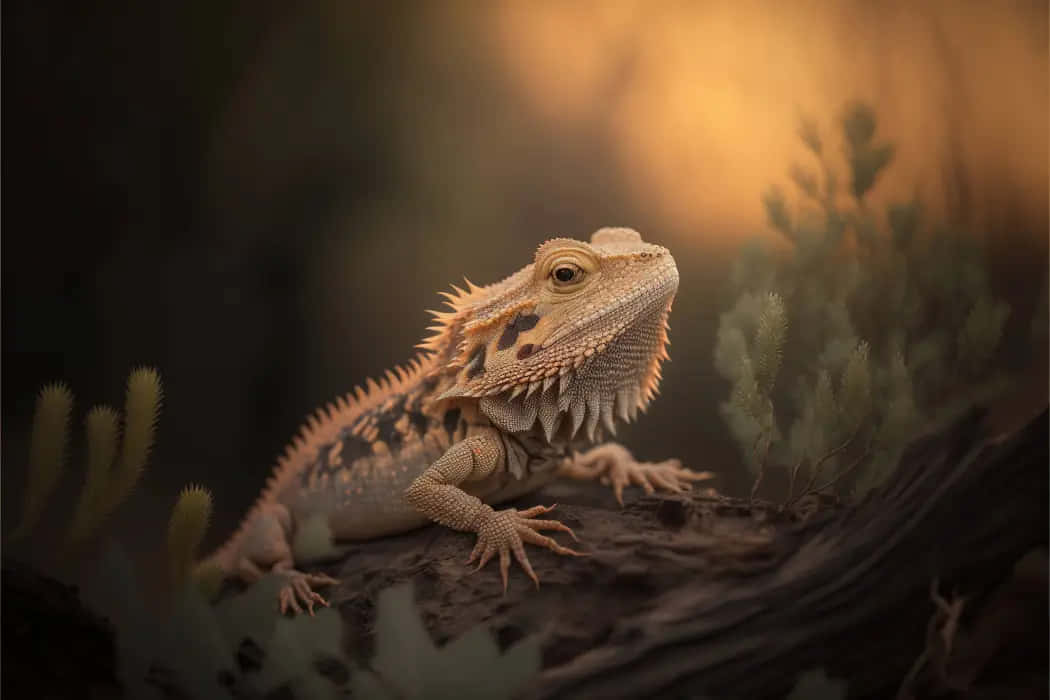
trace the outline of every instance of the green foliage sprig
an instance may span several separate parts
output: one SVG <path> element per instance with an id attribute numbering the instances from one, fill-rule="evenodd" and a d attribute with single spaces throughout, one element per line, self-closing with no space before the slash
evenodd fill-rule
<path id="1" fill-rule="evenodd" d="M 377 603 L 376 650 L 369 669 L 358 671 L 352 679 L 354 695 L 360 697 L 417 699 L 439 697 L 513 698 L 519 695 L 528 687 L 540 670 L 540 650 L 538 637 L 528 637 L 519 641 L 502 653 L 484 625 L 478 625 L 460 637 L 439 648 L 432 641 L 413 602 L 413 589 L 410 583 L 382 590 Z M 405 658 L 413 659 L 411 664 L 405 664 Z"/>
<path id="2" fill-rule="evenodd" d="M 758 492 L 768 461 L 787 467 L 792 501 L 797 480 L 805 479 L 802 494 L 832 488 L 848 479 L 856 494 L 876 486 L 890 473 L 900 452 L 923 422 L 948 409 L 950 396 L 964 383 L 978 391 L 997 382 L 995 355 L 1010 308 L 991 294 L 979 240 L 963 229 L 926 223 L 919 198 L 890 204 L 881 215 L 869 205 L 869 196 L 895 156 L 894 146 L 879 139 L 875 110 L 861 102 L 845 108 L 839 123 L 849 188 L 843 192 L 826 142 L 813 119 L 802 119 L 797 133 L 813 164 L 794 164 L 788 172 L 800 196 L 796 206 L 790 205 L 782 188 L 773 185 L 761 196 L 769 224 L 791 244 L 786 254 L 749 241 L 732 269 L 731 283 L 738 297 L 732 308 L 721 316 L 714 356 L 717 371 L 730 382 L 730 397 L 720 408 L 750 468 L 757 473 L 751 494 Z"/>

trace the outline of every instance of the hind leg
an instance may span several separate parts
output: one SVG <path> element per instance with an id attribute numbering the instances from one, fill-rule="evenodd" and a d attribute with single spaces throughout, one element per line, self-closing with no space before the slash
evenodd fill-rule
<path id="1" fill-rule="evenodd" d="M 247 584 L 254 583 L 266 573 L 271 572 L 282 577 L 285 581 L 278 594 L 278 606 L 281 613 L 303 613 L 303 605 L 312 616 L 316 605 L 328 606 L 328 601 L 315 591 L 314 587 L 337 584 L 337 580 L 326 575 L 304 573 L 295 569 L 291 543 L 293 528 L 292 518 L 287 508 L 279 504 L 268 504 L 258 510 L 244 535 L 236 568 L 238 577 Z"/>

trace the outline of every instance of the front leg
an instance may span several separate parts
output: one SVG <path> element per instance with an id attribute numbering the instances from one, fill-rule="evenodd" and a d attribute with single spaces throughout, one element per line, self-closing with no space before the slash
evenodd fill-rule
<path id="1" fill-rule="evenodd" d="M 521 512 L 514 509 L 495 511 L 477 497 L 464 492 L 459 486 L 465 482 L 483 479 L 506 467 L 506 458 L 503 443 L 495 429 L 487 428 L 453 445 L 421 475 L 417 477 L 405 492 L 406 501 L 420 512 L 435 521 L 453 529 L 477 533 L 478 538 L 467 564 L 480 558 L 477 569 L 481 569 L 497 552 L 500 557 L 500 569 L 505 592 L 507 588 L 511 553 L 538 587 L 539 581 L 524 550 L 523 542 L 544 546 L 559 554 L 581 555 L 574 550 L 561 546 L 552 538 L 538 534 L 539 530 L 557 530 L 567 532 L 575 539 L 575 535 L 569 527 L 557 521 L 532 519 L 554 507 L 537 506 Z"/>
<path id="2" fill-rule="evenodd" d="M 691 482 L 713 478 L 714 474 L 708 471 L 696 472 L 682 467 L 679 460 L 671 459 L 656 463 L 638 462 L 626 448 L 617 443 L 607 443 L 575 455 L 560 468 L 559 475 L 580 480 L 600 479 L 602 483 L 611 485 L 618 503 L 623 506 L 623 488 L 631 483 L 640 486 L 649 494 L 654 494 L 656 487 L 677 493 L 682 492 L 691 486 Z"/>

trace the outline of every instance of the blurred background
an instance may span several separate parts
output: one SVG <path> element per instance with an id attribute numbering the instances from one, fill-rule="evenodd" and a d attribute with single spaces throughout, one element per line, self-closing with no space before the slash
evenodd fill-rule
<path id="1" fill-rule="evenodd" d="M 156 450 L 137 494 L 117 515 L 118 537 L 141 556 L 162 546 L 165 517 L 181 485 L 198 481 L 214 491 L 217 508 L 208 544 L 224 538 L 255 497 L 276 455 L 312 408 L 411 356 L 443 289 L 466 276 L 478 284 L 497 281 L 530 261 L 536 245 L 555 234 L 583 238 L 602 225 L 632 226 L 673 251 L 682 273 L 662 396 L 624 438 L 642 458 L 681 457 L 688 466 L 721 472 L 720 488 L 740 494 L 749 480 L 717 407 L 729 390 L 711 362 L 719 314 L 731 304 L 727 272 L 744 240 L 777 237 L 766 222 L 760 196 L 803 152 L 795 130 L 803 114 L 831 133 L 847 100 L 865 99 L 877 110 L 880 135 L 897 146 L 897 157 L 870 197 L 875 204 L 918 193 L 933 216 L 966 223 L 986 243 L 993 288 L 1014 309 L 1004 335 L 1004 361 L 1022 374 L 1047 362 L 1029 351 L 1027 330 L 1048 265 L 1048 8 L 1042 0 L 647 2 L 301 2 L 68 3 L 11 1 L 3 3 L 3 509 L 5 527 L 17 517 L 34 394 L 45 381 L 65 380 L 75 393 L 72 481 L 80 479 L 82 416 L 95 403 L 121 404 L 128 369 L 144 363 L 158 367 L 167 389 Z"/>

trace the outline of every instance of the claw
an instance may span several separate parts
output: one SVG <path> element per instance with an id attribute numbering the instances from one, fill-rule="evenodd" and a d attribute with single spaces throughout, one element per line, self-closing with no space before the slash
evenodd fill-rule
<path id="1" fill-rule="evenodd" d="M 602 484 L 611 486 L 618 504 L 624 506 L 623 493 L 625 487 L 631 485 L 641 487 L 647 495 L 654 495 L 658 489 L 674 493 L 683 493 L 692 488 L 692 482 L 714 478 L 714 474 L 708 471 L 696 472 L 682 467 L 680 459 L 670 459 L 655 463 L 638 461 L 623 447 L 614 443 L 610 443 L 595 448 L 576 458 L 567 474 L 575 478 L 594 478 L 587 472 L 594 471 Z"/>
<path id="2" fill-rule="evenodd" d="M 524 518 L 532 518 L 537 515 L 541 515 L 549 512 L 556 508 L 557 504 L 549 506 L 538 505 L 517 513 Z"/>
<path id="3" fill-rule="evenodd" d="M 539 544 L 556 553 L 583 556 L 574 550 L 561 546 L 553 538 L 538 534 L 537 530 L 554 530 L 568 533 L 575 541 L 579 540 L 570 527 L 556 520 L 535 519 L 531 516 L 547 513 L 555 508 L 557 504 L 549 506 L 535 506 L 521 512 L 511 509 L 496 512 L 490 510 L 478 527 L 478 540 L 467 563 L 472 563 L 480 552 L 480 560 L 474 571 L 479 571 L 498 551 L 500 572 L 504 595 L 508 591 L 511 554 L 538 589 L 540 584 L 539 579 L 530 563 L 524 548 L 523 542 Z"/>
<path id="4" fill-rule="evenodd" d="M 289 610 L 295 614 L 302 614 L 304 604 L 309 615 L 315 616 L 315 605 L 330 607 L 330 603 L 322 596 L 313 590 L 311 586 L 330 585 L 337 584 L 338 580 L 323 574 L 304 574 L 294 571 L 283 571 L 288 578 L 286 584 L 281 588 L 278 594 L 279 611 L 282 615 L 287 614 Z"/>
<path id="5" fill-rule="evenodd" d="M 470 564 L 474 562 L 482 552 L 484 547 L 484 542 L 479 538 L 465 564 Z"/>
<path id="6" fill-rule="evenodd" d="M 488 543 L 483 551 L 481 558 L 475 570 L 479 570 L 484 567 L 496 552 L 496 547 L 493 543 Z"/>
<path id="7" fill-rule="evenodd" d="M 579 541 L 573 530 L 562 522 L 553 520 L 524 519 L 521 524 L 533 529 L 534 530 L 556 530 L 568 533 L 575 541 Z"/>

